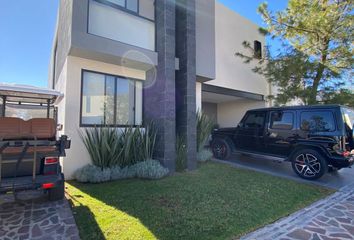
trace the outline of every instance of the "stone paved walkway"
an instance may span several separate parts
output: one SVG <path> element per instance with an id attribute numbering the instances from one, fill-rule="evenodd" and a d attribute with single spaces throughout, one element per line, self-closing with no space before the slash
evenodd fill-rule
<path id="1" fill-rule="evenodd" d="M 319 201 L 304 209 L 263 228 L 256 231 L 245 236 L 240 239 L 247 240 L 259 239 L 264 240 L 291 240 L 295 239 L 306 240 L 332 240 L 336 239 L 341 240 L 350 239 L 354 239 L 354 183 L 341 189 L 334 194 L 324 199 Z"/>
<path id="2" fill-rule="evenodd" d="M 4 194 L 0 200 L 0 240 L 14 239 L 19 240 L 23 239 L 40 240 L 61 240 L 65 239 L 72 240 L 80 239 L 78 230 L 68 202 L 66 199 L 49 203 L 44 197 L 29 199 L 14 200 L 13 195 L 5 196 Z M 27 199 L 30 194 L 27 194 Z"/>

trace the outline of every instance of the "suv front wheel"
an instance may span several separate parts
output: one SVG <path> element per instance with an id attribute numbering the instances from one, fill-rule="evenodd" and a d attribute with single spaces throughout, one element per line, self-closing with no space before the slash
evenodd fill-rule
<path id="1" fill-rule="evenodd" d="M 212 146 L 212 151 L 215 158 L 223 160 L 225 160 L 229 158 L 231 153 L 231 149 L 228 143 L 223 139 L 215 139 L 212 143 L 211 148 Z"/>
<path id="2" fill-rule="evenodd" d="M 292 167 L 296 174 L 300 176 L 302 178 L 309 180 L 313 180 L 318 179 L 324 175 L 328 170 L 328 164 L 324 157 L 316 151 L 311 149 L 301 149 L 294 154 L 292 160 Z"/>

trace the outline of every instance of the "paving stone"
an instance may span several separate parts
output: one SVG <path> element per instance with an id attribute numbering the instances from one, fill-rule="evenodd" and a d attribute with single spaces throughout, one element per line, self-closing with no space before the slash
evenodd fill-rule
<path id="1" fill-rule="evenodd" d="M 300 229 L 297 229 L 292 232 L 288 234 L 287 235 L 287 236 L 292 238 L 301 240 L 306 239 L 310 239 L 312 235 L 308 232 L 304 230 Z"/>
<path id="2" fill-rule="evenodd" d="M 323 222 L 326 222 L 330 219 L 324 216 L 318 216 L 316 219 Z"/>
<path id="3" fill-rule="evenodd" d="M 340 233 L 334 233 L 329 235 L 332 237 L 343 239 L 353 239 L 353 236 L 349 235 L 350 234 Z"/>
<path id="4" fill-rule="evenodd" d="M 324 213 L 326 215 L 324 216 L 331 217 L 341 217 L 346 215 L 342 212 L 338 210 L 334 209 L 331 209 L 329 210 Z"/>
<path id="5" fill-rule="evenodd" d="M 30 239 L 37 240 L 43 239 L 44 240 L 58 239 L 62 240 L 71 239 L 80 239 L 76 224 L 72 214 L 70 206 L 66 200 L 53 202 L 44 201 L 43 199 L 35 200 L 24 200 L 20 202 L 16 202 L 13 198 L 12 202 L 0 203 L 0 240 L 11 239 L 26 240 Z M 66 233 L 68 237 L 64 237 Z"/>
<path id="6" fill-rule="evenodd" d="M 333 219 L 329 221 L 328 220 L 328 224 L 333 225 L 331 226 L 339 227 L 339 225 L 337 221 Z"/>
<path id="7" fill-rule="evenodd" d="M 323 234 L 327 233 L 326 232 L 326 230 L 322 228 L 307 227 L 303 228 L 312 232 Z"/>
<path id="8" fill-rule="evenodd" d="M 349 225 L 343 224 L 342 225 L 348 232 L 354 236 L 354 226 L 353 225 Z"/>
<path id="9" fill-rule="evenodd" d="M 311 240 L 321 240 L 321 239 L 318 234 L 313 234 Z"/>

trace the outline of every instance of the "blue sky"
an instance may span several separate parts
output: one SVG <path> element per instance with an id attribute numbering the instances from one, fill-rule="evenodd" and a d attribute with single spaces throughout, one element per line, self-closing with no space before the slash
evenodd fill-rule
<path id="1" fill-rule="evenodd" d="M 17 0 L 15 1 L 2 1 L 0 12 L 0 82 L 6 82 L 42 86 L 47 86 L 48 68 L 56 20 L 57 9 L 59 0 Z M 264 0 L 220 0 L 220 2 L 233 9 L 243 16 L 248 18 L 258 24 L 262 24 L 262 20 L 256 11 L 257 7 Z M 287 4 L 287 0 L 268 0 L 269 5 L 272 10 L 284 9 Z"/>

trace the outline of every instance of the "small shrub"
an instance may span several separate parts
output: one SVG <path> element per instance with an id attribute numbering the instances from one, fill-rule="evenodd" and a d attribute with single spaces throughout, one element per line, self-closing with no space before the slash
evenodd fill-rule
<path id="1" fill-rule="evenodd" d="M 110 180 L 111 178 L 111 170 L 109 169 L 103 169 L 103 170 L 99 167 L 92 165 L 87 165 L 77 170 L 74 174 L 75 179 L 80 182 L 87 183 L 97 183 L 106 182 Z"/>
<path id="2" fill-rule="evenodd" d="M 138 178 L 149 179 L 159 179 L 165 177 L 167 174 L 168 176 L 169 171 L 168 169 L 163 167 L 159 162 L 160 161 L 152 160 L 146 160 L 148 161 L 141 162 L 131 167 L 134 168 L 134 169 Z"/>
<path id="3" fill-rule="evenodd" d="M 202 149 L 202 150 L 197 152 L 197 160 L 200 162 L 205 162 L 211 160 L 213 156 L 212 152 L 208 149 Z"/>
<path id="4" fill-rule="evenodd" d="M 176 142 L 176 171 L 180 172 L 185 170 L 187 167 L 187 161 L 186 146 L 185 139 L 179 135 L 177 135 Z"/>
<path id="5" fill-rule="evenodd" d="M 136 176 L 136 172 L 135 165 L 131 166 L 128 166 L 121 169 L 121 174 L 123 178 L 124 179 L 135 178 Z"/>
<path id="6" fill-rule="evenodd" d="M 127 179 L 136 177 L 136 172 L 135 165 L 132 166 L 121 168 L 118 166 L 114 166 L 116 167 L 111 168 L 111 180 L 114 180 Z"/>

